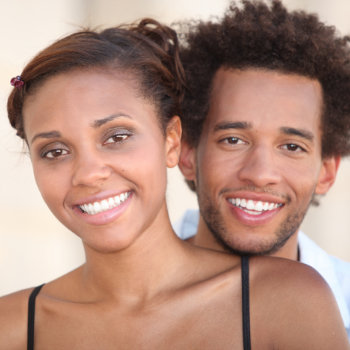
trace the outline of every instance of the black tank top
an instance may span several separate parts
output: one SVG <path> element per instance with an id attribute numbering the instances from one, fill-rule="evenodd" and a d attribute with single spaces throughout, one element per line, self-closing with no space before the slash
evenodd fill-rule
<path id="1" fill-rule="evenodd" d="M 34 289 L 31 293 L 29 298 L 28 305 L 28 318 L 27 339 L 27 349 L 30 350 L 34 350 L 34 331 L 35 311 L 35 305 L 36 297 L 40 291 L 44 284 L 42 284 Z"/>
<path id="2" fill-rule="evenodd" d="M 241 256 L 241 273 L 242 295 L 242 324 L 243 340 L 243 344 L 244 350 L 251 350 L 250 322 L 250 311 L 249 288 L 249 256 Z"/>
<path id="3" fill-rule="evenodd" d="M 250 329 L 250 321 L 249 298 L 249 258 L 246 256 L 241 256 L 241 267 L 242 289 L 242 310 L 243 342 L 244 350 L 251 350 Z M 35 303 L 36 297 L 39 293 L 44 284 L 35 288 L 30 295 L 28 303 L 28 322 L 27 345 L 27 350 L 34 350 L 34 332 L 35 310 Z"/>

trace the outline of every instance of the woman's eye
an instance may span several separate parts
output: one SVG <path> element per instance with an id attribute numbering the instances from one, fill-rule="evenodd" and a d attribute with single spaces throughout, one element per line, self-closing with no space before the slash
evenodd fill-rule
<path id="1" fill-rule="evenodd" d="M 130 135 L 126 134 L 116 134 L 107 138 L 107 141 L 106 139 L 105 144 L 120 143 L 126 140 Z"/>
<path id="2" fill-rule="evenodd" d="M 55 150 L 51 150 L 43 152 L 42 157 L 42 158 L 53 159 L 60 158 L 58 157 L 64 156 L 68 154 L 68 151 L 64 149 L 53 149 Z"/>
<path id="3" fill-rule="evenodd" d="M 305 149 L 300 146 L 296 144 L 291 143 L 289 144 L 284 145 L 281 147 L 287 150 L 287 151 L 294 152 L 305 152 Z"/>

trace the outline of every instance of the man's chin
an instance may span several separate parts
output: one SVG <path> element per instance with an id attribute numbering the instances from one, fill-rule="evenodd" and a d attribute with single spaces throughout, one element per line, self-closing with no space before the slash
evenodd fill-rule
<path id="1" fill-rule="evenodd" d="M 253 239 L 248 242 L 245 240 L 228 240 L 217 235 L 218 234 L 213 234 L 217 242 L 223 249 L 225 251 L 232 254 L 241 255 L 249 255 L 253 256 L 268 255 L 273 255 L 277 252 L 283 247 L 290 237 L 290 235 L 279 240 L 274 239 L 261 241 L 257 239 Z"/>
<path id="2" fill-rule="evenodd" d="M 272 255 L 277 252 L 280 248 L 275 246 L 269 247 L 255 247 L 257 246 L 251 247 L 244 247 L 238 246 L 226 245 L 222 247 L 226 252 L 237 255 L 262 256 L 260 255 Z"/>
<path id="3" fill-rule="evenodd" d="M 225 251 L 233 254 L 244 255 L 275 255 L 298 230 L 305 214 L 306 210 L 301 211 L 289 216 L 280 224 L 270 225 L 270 230 L 266 227 L 253 227 L 251 232 L 247 231 L 247 228 L 242 228 L 242 231 L 237 232 L 238 228 L 237 226 L 233 227 L 232 223 L 229 225 L 225 225 L 225 221 L 221 216 L 219 212 L 209 208 L 200 213 L 207 227 L 207 228 L 214 238 L 219 246 Z"/>

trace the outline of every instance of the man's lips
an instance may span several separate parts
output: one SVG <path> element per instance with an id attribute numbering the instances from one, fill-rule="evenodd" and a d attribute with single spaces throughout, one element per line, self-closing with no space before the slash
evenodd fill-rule
<path id="1" fill-rule="evenodd" d="M 272 211 L 284 205 L 280 202 L 275 202 L 258 200 L 254 200 L 246 198 L 241 198 L 235 197 L 237 198 L 228 198 L 228 201 L 234 206 L 239 208 L 252 215 L 259 215 L 265 212 Z"/>
<path id="2" fill-rule="evenodd" d="M 251 227 L 265 225 L 271 222 L 273 219 L 279 212 L 286 203 L 282 201 L 278 202 L 276 197 L 274 198 L 270 195 L 271 199 L 266 195 L 264 199 L 261 195 L 259 197 L 255 195 L 256 196 L 242 197 L 244 196 L 236 197 L 229 197 L 226 199 L 229 205 L 231 211 L 239 222 L 244 225 Z"/>

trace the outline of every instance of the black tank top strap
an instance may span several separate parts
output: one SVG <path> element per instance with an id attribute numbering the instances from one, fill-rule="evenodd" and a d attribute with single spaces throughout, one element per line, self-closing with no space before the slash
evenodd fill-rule
<path id="1" fill-rule="evenodd" d="M 44 284 L 41 285 L 34 288 L 30 295 L 28 302 L 28 319 L 27 338 L 27 350 L 34 350 L 34 331 L 35 311 L 35 304 L 36 298 Z"/>
<path id="2" fill-rule="evenodd" d="M 241 265 L 242 287 L 242 314 L 243 336 L 243 342 L 244 350 L 251 350 L 250 326 L 250 315 L 249 284 L 249 256 L 241 256 Z"/>

